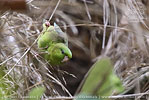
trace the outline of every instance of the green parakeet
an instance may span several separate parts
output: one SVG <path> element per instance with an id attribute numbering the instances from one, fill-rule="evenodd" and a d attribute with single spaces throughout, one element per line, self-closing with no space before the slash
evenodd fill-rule
<path id="1" fill-rule="evenodd" d="M 72 58 L 72 54 L 70 49 L 68 47 L 68 39 L 66 33 L 65 34 L 55 22 L 53 27 L 51 24 L 50 26 L 50 22 L 46 21 L 43 25 L 43 30 L 40 36 L 39 37 L 37 44 L 38 42 L 38 48 L 39 48 L 46 53 L 44 56 L 47 61 L 51 63 L 49 64 L 55 65 L 59 65 L 68 60 Z"/>
<path id="2" fill-rule="evenodd" d="M 43 25 L 43 30 L 38 40 L 38 47 L 43 49 L 47 49 L 51 44 L 56 43 L 64 43 L 67 47 L 68 45 L 68 39 L 66 33 L 65 34 L 55 22 L 53 27 L 51 24 L 50 26 L 50 24 L 47 20 Z"/>
<path id="3" fill-rule="evenodd" d="M 48 53 L 50 53 L 45 55 L 45 59 L 49 61 L 50 63 L 50 64 L 54 65 L 58 65 L 63 64 L 61 63 L 68 61 L 71 57 L 72 59 L 72 54 L 70 50 L 65 44 L 61 43 L 55 43 L 57 44 L 52 44 L 48 49 Z"/>

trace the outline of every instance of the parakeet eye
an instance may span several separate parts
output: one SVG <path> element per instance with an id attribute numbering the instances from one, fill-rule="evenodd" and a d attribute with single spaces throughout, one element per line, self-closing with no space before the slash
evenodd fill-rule
<path id="1" fill-rule="evenodd" d="M 61 49 L 62 54 L 64 54 L 65 53 L 63 49 Z"/>
<path id="2" fill-rule="evenodd" d="M 50 26 L 50 22 L 47 20 L 46 20 L 45 24 L 48 28 Z"/>

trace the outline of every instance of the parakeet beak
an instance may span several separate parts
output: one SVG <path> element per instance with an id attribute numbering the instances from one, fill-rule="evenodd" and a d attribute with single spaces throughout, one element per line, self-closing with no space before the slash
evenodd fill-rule
<path id="1" fill-rule="evenodd" d="M 50 22 L 47 20 L 45 23 L 46 27 L 49 27 L 50 26 Z"/>
<path id="2" fill-rule="evenodd" d="M 62 62 L 67 62 L 69 59 L 68 55 L 67 57 L 66 55 L 63 60 L 60 62 L 64 63 Z"/>

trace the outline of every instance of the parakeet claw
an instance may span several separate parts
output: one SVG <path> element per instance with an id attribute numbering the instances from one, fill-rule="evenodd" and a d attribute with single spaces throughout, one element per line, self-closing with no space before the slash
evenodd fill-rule
<path id="1" fill-rule="evenodd" d="M 69 59 L 68 55 L 67 57 L 66 55 L 63 60 L 60 62 L 64 63 L 62 62 L 67 62 Z"/>

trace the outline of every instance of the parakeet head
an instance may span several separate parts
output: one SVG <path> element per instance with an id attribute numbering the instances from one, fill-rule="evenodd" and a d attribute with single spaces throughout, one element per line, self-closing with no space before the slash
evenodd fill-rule
<path id="1" fill-rule="evenodd" d="M 72 54 L 70 50 L 65 44 L 61 43 L 58 43 L 54 44 L 48 48 L 49 55 L 48 55 L 45 57 L 49 59 L 46 59 L 49 61 L 51 65 L 58 65 L 63 63 L 67 61 L 72 58 Z"/>
<path id="2" fill-rule="evenodd" d="M 47 19 L 43 24 L 43 31 L 46 32 L 55 32 L 57 35 L 56 29 L 55 31 L 55 26 L 51 25 L 49 21 Z"/>
<path id="3" fill-rule="evenodd" d="M 53 40 L 55 42 L 59 41 L 58 40 L 57 36 L 58 37 L 57 33 L 58 34 L 55 30 L 54 26 L 50 25 L 50 23 L 51 22 L 47 21 L 43 23 L 43 27 L 42 34 L 41 33 L 37 42 L 38 44 L 38 48 L 41 48 L 45 50 L 46 49 L 50 46 L 51 43 L 53 43 Z"/>
<path id="4" fill-rule="evenodd" d="M 43 24 L 43 30 L 45 31 L 50 27 L 50 23 L 47 19 Z"/>

